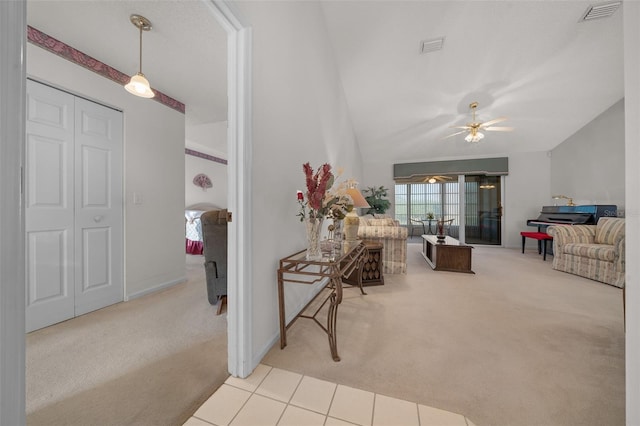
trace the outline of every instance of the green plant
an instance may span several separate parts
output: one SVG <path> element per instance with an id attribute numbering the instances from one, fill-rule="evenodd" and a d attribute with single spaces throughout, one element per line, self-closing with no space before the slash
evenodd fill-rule
<path id="1" fill-rule="evenodd" d="M 365 214 L 384 214 L 390 207 L 390 201 L 383 197 L 387 197 L 387 189 L 382 186 L 378 187 L 371 187 L 362 190 L 364 196 L 367 201 L 371 207 Z"/>
<path id="2" fill-rule="evenodd" d="M 434 213 L 430 212 L 429 211 L 426 215 L 426 218 L 430 220 L 433 220 L 435 217 Z"/>

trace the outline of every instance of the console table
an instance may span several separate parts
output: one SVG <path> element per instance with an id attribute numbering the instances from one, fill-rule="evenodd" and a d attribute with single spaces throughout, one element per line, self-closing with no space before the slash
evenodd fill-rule
<path id="1" fill-rule="evenodd" d="M 427 262 L 434 270 L 443 271 L 474 273 L 471 269 L 471 251 L 474 247 L 462 244 L 457 240 L 451 237 L 445 237 L 444 242 L 440 243 L 435 235 L 422 235 L 423 243 L 423 247 L 422 254 Z"/>
<path id="2" fill-rule="evenodd" d="M 295 253 L 280 260 L 277 272 L 280 330 L 280 345 L 282 350 L 287 344 L 286 331 L 298 318 L 304 318 L 311 319 L 324 330 L 328 337 L 331 354 L 334 361 L 341 361 L 337 350 L 336 327 L 338 306 L 342 300 L 342 279 L 348 277 L 355 271 L 361 270 L 368 254 L 366 247 L 360 240 L 352 242 L 343 242 L 336 256 L 328 257 L 316 261 L 306 260 L 306 250 Z M 321 291 L 302 309 L 290 323 L 286 325 L 284 283 L 292 283 L 310 285 L 327 279 L 326 287 L 330 293 L 312 315 L 305 315 L 304 313 L 311 303 L 323 292 Z M 328 301 L 329 303 L 326 326 L 319 322 L 316 317 L 319 312 Z M 360 278 L 357 284 L 363 294 L 362 282 Z"/>

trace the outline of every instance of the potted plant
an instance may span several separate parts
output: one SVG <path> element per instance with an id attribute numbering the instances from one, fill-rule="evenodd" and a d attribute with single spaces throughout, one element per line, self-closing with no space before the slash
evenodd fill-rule
<path id="1" fill-rule="evenodd" d="M 366 200 L 371 207 L 365 214 L 384 214 L 390 207 L 390 201 L 386 199 L 388 190 L 385 187 L 381 186 L 379 187 L 370 187 L 366 189 L 362 190 L 364 196 Z"/>

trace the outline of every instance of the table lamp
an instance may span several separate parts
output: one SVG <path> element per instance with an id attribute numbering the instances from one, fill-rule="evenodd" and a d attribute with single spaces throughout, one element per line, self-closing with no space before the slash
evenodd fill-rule
<path id="1" fill-rule="evenodd" d="M 353 208 L 346 215 L 344 219 L 344 236 L 347 241 L 353 241 L 357 239 L 359 224 L 359 219 L 356 208 L 370 208 L 370 206 L 359 190 L 354 186 L 346 189 L 346 193 L 350 196 L 353 201 Z"/>
<path id="2" fill-rule="evenodd" d="M 564 195 L 553 195 L 552 198 L 555 199 L 567 199 L 567 206 L 575 206 L 575 204 L 573 202 L 572 198 Z"/>

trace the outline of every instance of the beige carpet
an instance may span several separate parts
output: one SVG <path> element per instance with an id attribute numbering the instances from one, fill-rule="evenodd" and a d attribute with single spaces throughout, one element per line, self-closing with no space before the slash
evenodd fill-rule
<path id="1" fill-rule="evenodd" d="M 479 426 L 500 425 L 548 426 L 563 425 L 624 425 L 625 395 L 624 340 L 621 289 L 553 270 L 549 257 L 545 263 L 536 252 L 477 246 L 473 252 L 473 275 L 432 271 L 419 253 L 420 244 L 409 244 L 407 275 L 386 275 L 384 286 L 367 287 L 368 296 L 360 296 L 356 289 L 347 290 L 338 314 L 338 348 L 342 362 L 332 362 L 326 336 L 312 321 L 300 319 L 288 331 L 288 346 L 282 351 L 277 344 L 266 356 L 262 363 L 318 378 L 463 414 Z"/>
<path id="2" fill-rule="evenodd" d="M 228 378 L 227 365 L 226 310 L 221 316 L 215 316 L 215 307 L 208 304 L 201 256 L 187 256 L 187 273 L 189 281 L 160 292 L 125 303 L 118 304 L 32 333 L 27 335 L 26 382 L 27 425 L 41 425 L 115 426 L 122 425 L 180 425 Z"/>

